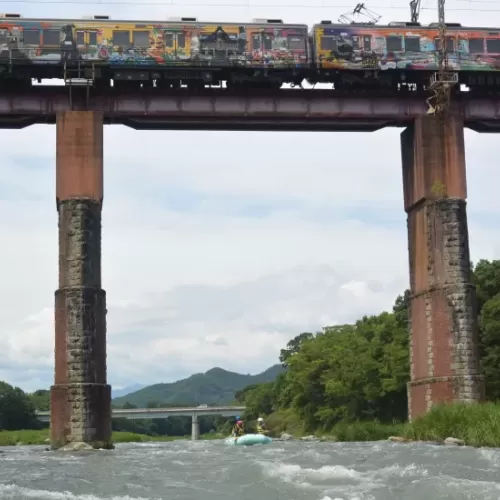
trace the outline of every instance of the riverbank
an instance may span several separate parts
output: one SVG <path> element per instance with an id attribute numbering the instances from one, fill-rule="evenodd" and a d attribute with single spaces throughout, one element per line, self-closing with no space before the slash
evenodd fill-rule
<path id="1" fill-rule="evenodd" d="M 43 429 L 40 430 L 0 431 L 0 446 L 33 445 L 47 445 L 49 442 L 49 429 Z M 112 439 L 114 443 L 150 442 L 163 441 L 163 442 L 190 439 L 190 436 L 152 436 L 127 432 L 113 432 Z M 216 434 L 208 434 L 199 436 L 201 440 L 214 439 L 219 439 L 223 436 Z"/>
<path id="2" fill-rule="evenodd" d="M 329 429 L 317 429 L 313 432 L 305 429 L 299 417 L 291 409 L 278 411 L 268 416 L 266 420 L 274 435 L 280 436 L 284 433 L 293 438 L 300 439 L 305 437 L 309 439 L 313 436 L 326 441 L 351 442 L 376 441 L 389 439 L 400 442 L 409 442 L 420 441 L 440 443 L 445 443 L 446 439 L 452 437 L 456 440 L 453 444 L 463 444 L 476 447 L 491 447 L 500 448 L 500 404 L 490 403 L 482 404 L 457 404 L 434 407 L 428 414 L 409 423 L 382 424 L 373 421 L 346 423 L 340 423 Z"/>

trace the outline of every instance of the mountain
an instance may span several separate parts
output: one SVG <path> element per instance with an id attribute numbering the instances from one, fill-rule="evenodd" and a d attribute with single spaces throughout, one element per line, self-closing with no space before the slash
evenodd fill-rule
<path id="1" fill-rule="evenodd" d="M 173 383 L 161 383 L 145 387 L 135 392 L 113 399 L 113 406 L 123 405 L 127 402 L 138 407 L 146 407 L 150 402 L 161 403 L 168 405 L 181 405 L 218 404 L 225 405 L 233 401 L 235 392 L 249 385 L 254 384 L 274 381 L 278 375 L 284 371 L 283 366 L 276 364 L 258 375 L 245 375 L 227 371 L 221 368 L 214 368 L 204 373 L 199 373 Z"/>
<path id="2" fill-rule="evenodd" d="M 112 388 L 112 398 L 116 398 L 124 396 L 137 391 L 145 387 L 147 387 L 143 384 L 133 384 L 135 385 L 128 386 L 121 389 L 116 389 Z"/>

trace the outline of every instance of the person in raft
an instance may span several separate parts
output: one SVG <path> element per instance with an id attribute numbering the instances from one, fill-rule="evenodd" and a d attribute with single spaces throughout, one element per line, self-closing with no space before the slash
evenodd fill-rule
<path id="1" fill-rule="evenodd" d="M 267 434 L 269 431 L 266 426 L 265 422 L 264 422 L 263 418 L 259 417 L 257 421 L 257 423 L 256 430 L 258 434 Z"/>
<path id="2" fill-rule="evenodd" d="M 233 428 L 232 432 L 232 436 L 235 437 L 239 437 L 244 435 L 245 434 L 244 423 L 240 418 L 238 415 L 236 418 L 236 423 Z"/>

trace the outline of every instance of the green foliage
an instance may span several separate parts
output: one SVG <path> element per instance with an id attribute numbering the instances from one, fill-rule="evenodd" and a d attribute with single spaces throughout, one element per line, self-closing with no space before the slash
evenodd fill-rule
<path id="1" fill-rule="evenodd" d="M 194 406 L 199 404 L 218 405 L 228 405 L 234 400 L 235 392 L 240 390 L 249 385 L 273 381 L 279 373 L 283 372 L 283 368 L 279 365 L 275 365 L 262 373 L 254 376 L 235 373 L 218 368 L 211 369 L 204 374 L 195 374 L 188 378 L 172 383 L 151 385 L 133 393 L 113 400 L 113 406 L 119 407 L 128 402 L 138 407 L 144 407 L 152 402 L 159 403 L 164 406 L 177 406 L 181 405 Z"/>
<path id="2" fill-rule="evenodd" d="M 369 421 L 367 422 L 342 422 L 338 424 L 332 429 L 331 433 L 335 441 L 348 442 L 360 442 L 386 440 L 391 436 L 401 436 L 406 433 L 407 425 L 399 423 L 393 424 L 382 424 L 376 421 Z"/>
<path id="3" fill-rule="evenodd" d="M 35 409 L 39 411 L 50 411 L 50 390 L 38 390 L 33 393 L 27 395 L 32 403 Z"/>
<path id="4" fill-rule="evenodd" d="M 482 355 L 482 366 L 486 384 L 486 393 L 489 400 L 500 400 L 500 294 L 498 294 L 486 301 L 482 309 L 480 316 L 480 329 L 481 333 L 480 340 L 480 348 Z"/>
<path id="5" fill-rule="evenodd" d="M 486 398 L 492 401 L 500 401 L 500 260 L 490 261 L 480 259 L 473 271 L 474 282 L 476 286 L 479 317 L 479 345 L 482 370 L 485 376 Z"/>
<path id="6" fill-rule="evenodd" d="M 6 431 L 0 431 L 0 446 L 33 445 L 50 445 L 49 429 L 42 429 L 40 430 L 28 430 Z M 113 432 L 111 440 L 115 443 L 142 442 L 161 441 L 173 441 L 179 439 L 190 439 L 189 435 L 181 436 L 153 436 L 127 432 Z M 220 438 L 221 436 L 217 434 L 200 435 L 200 439 L 208 439 L 208 440 Z"/>
<path id="7" fill-rule="evenodd" d="M 312 339 L 315 335 L 309 332 L 305 332 L 298 335 L 288 342 L 285 349 L 281 349 L 279 359 L 284 368 L 288 365 L 288 360 L 295 354 L 299 351 L 305 341 Z"/>
<path id="8" fill-rule="evenodd" d="M 433 407 L 429 413 L 407 425 L 404 435 L 410 439 L 428 441 L 440 441 L 448 437 L 452 437 L 463 440 L 468 445 L 477 446 L 500 447 L 500 404 L 486 403 L 484 404 L 466 404 L 442 405 Z"/>
<path id="9" fill-rule="evenodd" d="M 40 427 L 35 414 L 35 407 L 30 399 L 20 388 L 11 386 L 4 382 L 0 382 L 0 430 L 36 429 Z"/>

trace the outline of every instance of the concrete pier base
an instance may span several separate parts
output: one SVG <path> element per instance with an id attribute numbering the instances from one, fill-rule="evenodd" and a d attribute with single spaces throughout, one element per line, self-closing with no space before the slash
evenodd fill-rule
<path id="1" fill-rule="evenodd" d="M 103 121 L 101 113 L 73 111 L 58 113 L 57 118 L 57 148 L 56 191 L 59 220 L 59 287 L 55 295 L 55 382 L 51 389 L 51 445 L 54 450 L 72 443 L 84 443 L 96 448 L 112 448 L 111 435 L 111 387 L 107 384 L 106 363 L 106 295 L 101 286 L 101 214 L 103 195 Z"/>
<path id="2" fill-rule="evenodd" d="M 192 431 L 191 436 L 192 440 L 198 440 L 200 435 L 200 430 L 198 418 L 198 415 L 192 415 Z"/>
<path id="3" fill-rule="evenodd" d="M 408 386 L 409 420 L 428 412 L 434 404 L 450 402 L 472 402 L 484 399 L 484 382 L 479 372 L 478 333 L 475 288 L 472 281 L 466 209 L 466 178 L 463 123 L 458 116 L 429 116 L 416 119 L 414 125 L 404 131 L 401 136 L 405 211 L 408 215 L 408 232 L 410 277 L 411 381 Z"/>

